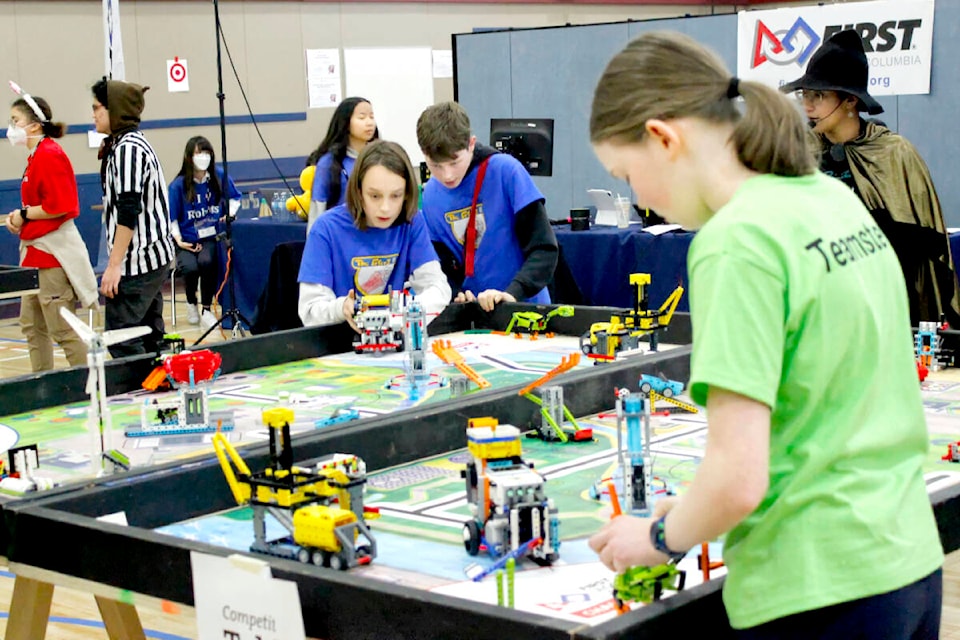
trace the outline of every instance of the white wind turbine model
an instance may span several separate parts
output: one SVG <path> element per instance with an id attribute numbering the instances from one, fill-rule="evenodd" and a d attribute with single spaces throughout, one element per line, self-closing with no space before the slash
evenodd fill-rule
<path id="1" fill-rule="evenodd" d="M 86 390 L 90 397 L 90 406 L 88 410 L 88 428 L 91 438 L 90 462 L 92 474 L 102 473 L 102 454 L 113 451 L 111 415 L 108 408 L 105 372 L 104 371 L 105 355 L 108 346 L 129 340 L 150 333 L 150 327 L 134 327 L 110 330 L 101 334 L 96 332 L 66 308 L 61 308 L 61 315 L 69 324 L 88 347 L 87 361 L 88 371 Z"/>

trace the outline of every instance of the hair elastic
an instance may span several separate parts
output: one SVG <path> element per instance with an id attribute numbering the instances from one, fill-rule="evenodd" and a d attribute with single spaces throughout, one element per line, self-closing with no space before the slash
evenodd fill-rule
<path id="1" fill-rule="evenodd" d="M 18 84 L 11 80 L 9 83 L 11 90 L 23 99 L 30 107 L 41 123 L 45 123 L 49 121 L 39 106 L 30 94 L 25 93 Z"/>
<path id="2" fill-rule="evenodd" d="M 731 100 L 739 96 L 740 96 L 739 85 L 741 80 L 734 75 L 730 80 L 727 88 L 726 97 Z"/>

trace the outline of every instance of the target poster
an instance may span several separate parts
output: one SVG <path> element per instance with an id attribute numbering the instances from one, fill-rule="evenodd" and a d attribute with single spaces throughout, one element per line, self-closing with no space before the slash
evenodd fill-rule
<path id="1" fill-rule="evenodd" d="M 176 57 L 172 60 L 167 60 L 167 79 L 169 92 L 189 92 L 189 86 L 187 60 Z"/>

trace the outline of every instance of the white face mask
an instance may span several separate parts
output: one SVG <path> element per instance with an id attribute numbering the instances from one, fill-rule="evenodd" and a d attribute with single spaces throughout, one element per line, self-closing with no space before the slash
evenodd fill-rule
<path id="1" fill-rule="evenodd" d="M 201 171 L 205 171 L 209 168 L 211 160 L 210 154 L 206 153 L 200 153 L 193 155 L 193 162 L 195 169 Z"/>
<path id="2" fill-rule="evenodd" d="M 13 125 L 9 125 L 6 132 L 7 138 L 11 145 L 16 146 L 25 146 L 27 141 L 28 136 L 26 130 L 19 126 Z"/>

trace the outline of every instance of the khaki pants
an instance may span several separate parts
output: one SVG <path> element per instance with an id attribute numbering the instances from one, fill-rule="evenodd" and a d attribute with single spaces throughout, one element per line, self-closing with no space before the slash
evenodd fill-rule
<path id="1" fill-rule="evenodd" d="M 21 301 L 20 325 L 27 342 L 33 372 L 52 370 L 54 365 L 53 348 L 54 341 L 62 347 L 70 366 L 86 365 L 87 347 L 60 314 L 60 309 L 64 307 L 74 313 L 77 303 L 77 297 L 63 269 L 58 267 L 38 269 L 39 287 L 39 294 L 24 296 Z"/>

